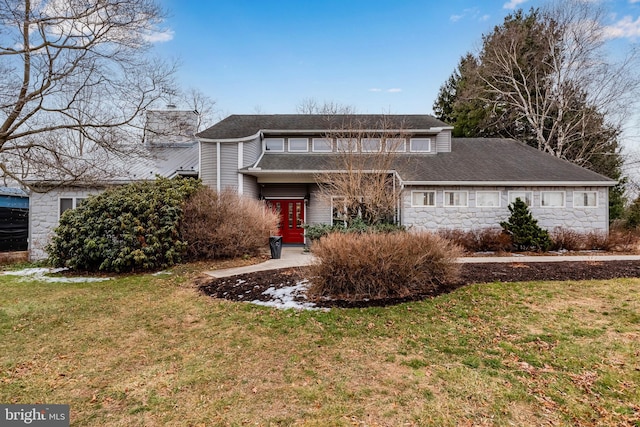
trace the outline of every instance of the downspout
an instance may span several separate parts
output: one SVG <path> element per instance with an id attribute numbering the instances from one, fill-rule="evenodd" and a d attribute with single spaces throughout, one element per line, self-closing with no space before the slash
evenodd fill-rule
<path id="1" fill-rule="evenodd" d="M 221 174 L 220 167 L 221 163 L 220 158 L 221 146 L 219 141 L 217 142 L 216 143 L 216 188 L 218 192 L 221 192 Z"/>
<path id="2" fill-rule="evenodd" d="M 394 171 L 394 175 L 397 177 L 400 187 L 400 189 L 398 193 L 396 213 L 396 220 L 395 218 L 396 225 L 402 225 L 401 223 L 402 217 L 401 213 L 402 209 L 402 194 L 404 190 L 405 186 L 401 178 L 398 174 L 397 171 Z M 395 178 L 394 180 L 394 191 L 395 189 Z"/>
<path id="3" fill-rule="evenodd" d="M 243 166 L 243 146 L 244 142 L 239 142 L 238 145 L 238 170 L 240 170 Z M 238 194 L 241 195 L 243 194 L 243 174 L 239 172 L 238 173 Z"/>

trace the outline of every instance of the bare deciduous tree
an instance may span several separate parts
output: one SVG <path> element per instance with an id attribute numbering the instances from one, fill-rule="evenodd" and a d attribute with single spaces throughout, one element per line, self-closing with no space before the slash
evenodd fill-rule
<path id="1" fill-rule="evenodd" d="M 110 157 L 124 153 L 134 137 L 140 138 L 141 113 L 161 97 L 163 88 L 173 87 L 174 65 L 147 56 L 152 42 L 162 37 L 159 27 L 163 13 L 152 0 L 0 0 L 0 167 L 3 177 L 22 182 L 27 174 L 47 176 L 66 182 L 104 176 Z"/>
<path id="2" fill-rule="evenodd" d="M 320 189 L 320 195 L 327 201 L 333 201 L 335 219 L 342 221 L 347 225 L 356 218 L 361 218 L 366 224 L 391 223 L 396 222 L 396 215 L 401 189 L 395 169 L 395 162 L 399 151 L 404 150 L 407 136 L 403 131 L 402 123 L 392 123 L 387 116 L 380 116 L 379 120 L 362 119 L 361 116 L 332 116 L 331 121 L 340 123 L 339 127 L 326 135 L 335 141 L 337 151 L 331 164 L 331 171 L 319 174 L 316 179 Z"/>
<path id="3" fill-rule="evenodd" d="M 638 56 L 633 51 L 620 61 L 614 61 L 606 54 L 603 21 L 603 11 L 590 2 L 572 0 L 554 3 L 539 14 L 533 12 L 519 23 L 515 20 L 506 23 L 484 38 L 483 51 L 480 57 L 479 77 L 484 84 L 484 97 L 480 91 L 474 94 L 493 107 L 493 120 L 504 118 L 517 123 L 533 138 L 538 149 L 581 165 L 589 167 L 597 156 L 607 153 L 615 154 L 619 132 L 637 101 L 640 85 Z"/>
<path id="4" fill-rule="evenodd" d="M 296 111 L 300 114 L 315 114 L 331 116 L 332 115 L 351 115 L 356 113 L 354 106 L 345 105 L 332 101 L 325 101 L 321 103 L 316 98 L 304 98 L 298 106 L 296 106 Z"/>

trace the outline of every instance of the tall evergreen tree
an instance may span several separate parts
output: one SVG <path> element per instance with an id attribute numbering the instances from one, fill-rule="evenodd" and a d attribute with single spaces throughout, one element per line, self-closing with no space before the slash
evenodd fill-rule
<path id="1" fill-rule="evenodd" d="M 640 88 L 640 80 L 633 66 L 637 58 L 632 56 L 620 66 L 602 60 L 603 41 L 598 10 L 583 2 L 569 1 L 558 7 L 544 10 L 532 9 L 526 14 L 521 10 L 507 16 L 502 24 L 483 37 L 482 49 L 477 56 L 467 54 L 441 89 L 434 105 L 435 115 L 454 126 L 454 136 L 514 138 L 543 151 L 585 167 L 621 182 L 623 159 L 621 155 L 619 142 L 624 114 L 633 104 Z M 615 204 L 610 211 L 610 219 L 616 219 L 623 202 L 621 185 L 611 190 L 610 202 Z"/>

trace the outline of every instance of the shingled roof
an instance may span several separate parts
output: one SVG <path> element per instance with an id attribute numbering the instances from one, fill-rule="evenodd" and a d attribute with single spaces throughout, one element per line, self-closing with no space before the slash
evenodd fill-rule
<path id="1" fill-rule="evenodd" d="M 405 182 L 417 184 L 421 183 L 434 185 L 446 183 L 450 185 L 470 183 L 504 185 L 508 183 L 536 183 L 613 186 L 615 181 L 599 174 L 543 152 L 512 139 L 482 138 L 452 138 L 452 152 L 433 154 L 399 153 L 394 160 L 394 168 Z M 254 169 L 245 168 L 242 172 L 256 175 L 274 173 L 304 173 L 311 174 L 336 169 L 335 154 L 323 153 L 269 153 L 264 155 Z"/>
<path id="2" fill-rule="evenodd" d="M 197 138 L 213 140 L 222 140 L 246 138 L 256 134 L 261 131 L 293 131 L 300 130 L 310 132 L 323 132 L 350 128 L 355 125 L 360 129 L 379 129 L 382 120 L 387 123 L 387 127 L 396 130 L 402 129 L 425 130 L 436 128 L 447 127 L 447 124 L 429 115 L 316 115 L 302 114 L 283 114 L 281 115 L 232 115 L 219 122 L 215 125 L 197 134 Z"/>

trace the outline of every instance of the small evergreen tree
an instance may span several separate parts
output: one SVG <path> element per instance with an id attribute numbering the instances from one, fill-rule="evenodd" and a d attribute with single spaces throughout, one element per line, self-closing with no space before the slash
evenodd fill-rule
<path id="1" fill-rule="evenodd" d="M 508 208 L 511 214 L 508 221 L 499 223 L 502 228 L 511 235 L 514 246 L 519 251 L 531 250 L 544 251 L 548 250 L 552 243 L 547 231 L 538 226 L 537 222 L 529 211 L 526 203 L 518 197 L 515 202 L 509 205 Z"/>

